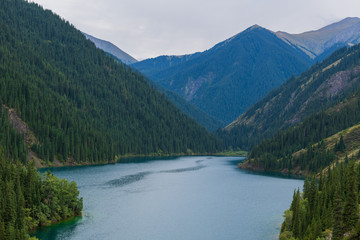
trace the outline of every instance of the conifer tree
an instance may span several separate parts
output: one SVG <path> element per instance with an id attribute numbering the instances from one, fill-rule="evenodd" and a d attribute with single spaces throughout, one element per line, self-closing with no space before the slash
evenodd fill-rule
<path id="1" fill-rule="evenodd" d="M 300 202 L 301 200 L 300 193 L 299 189 L 298 189 L 293 200 L 293 210 L 292 208 L 293 213 L 292 230 L 293 233 L 295 238 L 299 237 L 301 232 L 301 209 Z"/>
<path id="2" fill-rule="evenodd" d="M 333 215 L 334 219 L 333 232 L 333 236 L 332 240 L 338 240 L 342 239 L 344 231 L 343 230 L 343 216 L 342 211 L 343 213 L 343 207 L 342 205 L 343 201 L 341 197 L 340 189 L 338 188 L 340 187 L 337 183 L 336 185 L 334 199 Z"/>
<path id="3" fill-rule="evenodd" d="M 346 231 L 350 231 L 356 224 L 359 218 L 358 213 L 359 213 L 358 202 L 358 188 L 356 172 L 355 167 L 355 162 L 353 161 L 349 163 L 347 170 L 346 182 L 345 201 L 343 214 L 344 230 Z"/>

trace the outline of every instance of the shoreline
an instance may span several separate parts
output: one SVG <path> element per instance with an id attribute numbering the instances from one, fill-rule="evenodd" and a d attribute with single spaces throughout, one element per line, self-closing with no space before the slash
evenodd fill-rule
<path id="1" fill-rule="evenodd" d="M 258 166 L 253 163 L 253 159 L 247 159 L 237 165 L 239 169 L 250 172 L 255 173 L 263 173 L 278 174 L 285 177 L 289 177 L 299 179 L 297 178 L 304 179 L 310 175 L 309 173 L 302 171 L 298 169 L 297 168 L 292 171 L 288 171 L 288 169 L 284 169 L 280 171 L 272 170 L 266 170 L 262 167 L 264 166 Z"/>
<path id="2" fill-rule="evenodd" d="M 229 156 L 240 157 L 246 157 L 246 154 L 240 154 L 237 152 L 221 152 L 217 153 L 189 153 L 159 154 L 147 154 L 149 155 L 141 154 L 132 154 L 117 156 L 115 160 L 110 161 L 90 162 L 78 162 L 69 160 L 66 162 L 61 162 L 55 158 L 54 162 L 45 162 L 38 158 L 31 158 L 35 163 L 36 168 L 40 170 L 43 169 L 50 168 L 73 167 L 89 166 L 102 165 L 106 165 L 120 163 L 124 163 L 126 159 L 145 158 L 166 158 L 186 156 L 226 156 L 231 157 Z M 245 152 L 240 152 L 243 153 Z"/>

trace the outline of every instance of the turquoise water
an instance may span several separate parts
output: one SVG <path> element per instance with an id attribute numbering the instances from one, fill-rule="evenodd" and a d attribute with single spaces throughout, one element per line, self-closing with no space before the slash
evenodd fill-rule
<path id="1" fill-rule="evenodd" d="M 54 240 L 72 239 L 81 240 L 101 239 L 106 240 L 120 239 L 129 240 L 257 240 L 276 239 L 283 219 L 282 214 L 290 205 L 294 189 L 303 186 L 303 180 L 251 174 L 237 169 L 236 164 L 242 158 L 232 157 L 181 157 L 174 159 L 170 159 L 147 161 L 138 161 L 126 163 L 109 165 L 52 169 L 53 174 L 59 177 L 76 181 L 84 201 L 83 217 L 72 219 L 57 225 L 40 229 L 36 234 L 39 239 Z"/>

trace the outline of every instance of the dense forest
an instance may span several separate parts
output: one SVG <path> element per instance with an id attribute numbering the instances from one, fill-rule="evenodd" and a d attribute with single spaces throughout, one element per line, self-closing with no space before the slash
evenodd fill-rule
<path id="1" fill-rule="evenodd" d="M 253 148 L 248 156 L 253 162 L 256 165 L 267 170 L 280 171 L 284 169 L 290 170 L 300 167 L 301 170 L 316 172 L 328 165 L 333 159 L 330 153 L 325 153 L 328 151 L 323 145 L 319 144 L 315 147 L 312 145 L 342 130 L 350 127 L 356 124 L 360 121 L 360 101 L 358 92 L 356 95 L 328 110 L 313 115 L 309 117 L 301 123 L 284 131 L 277 133 L 274 137 L 264 140 Z M 294 153 L 303 149 L 307 149 L 307 153 L 296 157 Z"/>
<path id="2" fill-rule="evenodd" d="M 61 19 L 48 10 L 44 10 L 36 4 L 20 0 L 1 0 L 0 19 L 0 98 L 4 106 L 15 109 L 20 118 L 25 121 L 36 136 L 38 141 L 31 150 L 38 154 L 40 158 L 46 161 L 52 161 L 56 158 L 61 161 L 92 162 L 102 162 L 113 161 L 117 156 L 128 155 L 135 155 L 214 152 L 222 148 L 221 142 L 208 132 L 178 110 L 161 94 L 151 87 L 143 77 L 126 66 L 118 63 L 99 49 L 69 23 Z"/>
<path id="3" fill-rule="evenodd" d="M 360 156 L 345 162 L 337 164 L 326 172 L 320 174 L 318 180 L 314 175 L 309 181 L 308 177 L 305 181 L 302 195 L 299 190 L 294 192 L 293 200 L 289 210 L 285 211 L 284 215 L 285 219 L 281 228 L 280 240 L 294 239 L 322 240 L 329 239 L 330 235 L 332 240 L 356 240 L 360 239 L 359 205 L 360 175 L 360 167 L 354 163 Z"/>
<path id="4" fill-rule="evenodd" d="M 78 198 L 79 194 L 76 183 L 58 179 L 49 172 L 46 172 L 42 177 L 36 169 L 33 163 L 27 161 L 28 149 L 24 142 L 24 136 L 16 132 L 10 123 L 7 111 L 4 109 L 0 111 L 0 211 L 0 239 L 6 240 L 21 239 L 29 239 L 28 232 L 39 226 L 47 225 L 77 215 L 81 215 L 82 205 L 82 199 Z"/>

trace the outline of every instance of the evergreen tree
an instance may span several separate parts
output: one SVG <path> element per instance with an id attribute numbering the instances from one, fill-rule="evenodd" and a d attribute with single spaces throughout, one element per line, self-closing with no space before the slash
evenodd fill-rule
<path id="1" fill-rule="evenodd" d="M 343 202 L 340 191 L 340 187 L 337 183 L 334 198 L 334 206 L 333 211 L 334 209 L 333 215 L 334 219 L 333 232 L 333 240 L 337 240 L 342 239 L 344 231 L 343 228 L 343 213 L 342 215 L 343 209 L 343 205 L 342 207 Z"/>
<path id="2" fill-rule="evenodd" d="M 300 193 L 299 189 L 298 189 L 293 200 L 293 210 L 292 208 L 293 213 L 292 230 L 293 233 L 295 238 L 299 237 L 301 232 L 301 207 L 300 203 L 301 199 L 300 197 Z"/>
<path id="3" fill-rule="evenodd" d="M 353 160 L 348 166 L 346 180 L 346 184 L 345 189 L 346 187 L 345 196 L 345 201 L 343 214 L 344 230 L 346 231 L 350 231 L 356 224 L 359 218 L 358 213 L 359 215 L 358 198 L 358 187 L 356 171 L 355 167 L 355 163 Z"/>

